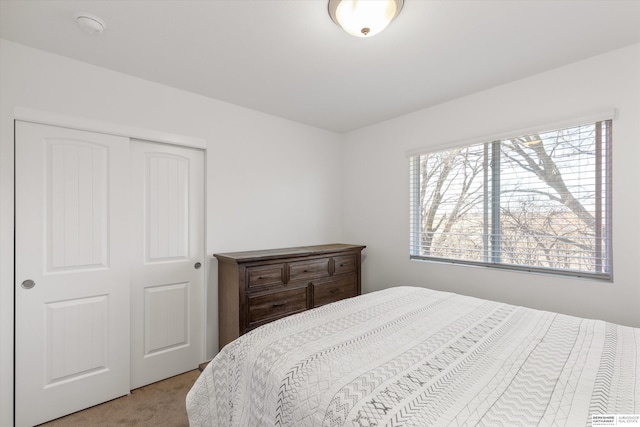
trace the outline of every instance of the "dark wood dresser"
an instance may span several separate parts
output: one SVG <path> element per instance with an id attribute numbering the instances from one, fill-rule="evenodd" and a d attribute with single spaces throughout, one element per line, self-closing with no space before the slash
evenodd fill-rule
<path id="1" fill-rule="evenodd" d="M 346 298 L 361 294 L 361 252 L 366 246 L 345 244 L 329 244 L 325 245 L 254 251 L 214 254 L 218 261 L 219 325 L 219 348 L 252 329 L 283 317 Z"/>

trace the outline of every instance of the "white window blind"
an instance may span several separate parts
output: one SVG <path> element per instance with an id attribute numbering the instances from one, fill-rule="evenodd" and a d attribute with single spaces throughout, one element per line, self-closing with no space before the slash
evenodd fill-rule
<path id="1" fill-rule="evenodd" d="M 557 130 L 541 132 L 429 153 L 410 156 L 410 258 L 475 264 L 505 268 L 593 277 L 610 280 L 612 276 L 611 249 L 611 119 Z"/>

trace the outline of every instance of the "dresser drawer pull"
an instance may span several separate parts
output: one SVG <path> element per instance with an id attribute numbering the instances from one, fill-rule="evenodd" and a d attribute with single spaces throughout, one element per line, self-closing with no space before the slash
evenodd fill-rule
<path id="1" fill-rule="evenodd" d="M 335 289 L 331 289 L 330 292 L 332 294 L 334 294 L 340 290 L 337 288 L 333 288 Z"/>
<path id="2" fill-rule="evenodd" d="M 279 307 L 283 306 L 288 302 L 286 301 L 282 301 L 284 302 L 274 303 L 273 302 L 272 307 Z"/>

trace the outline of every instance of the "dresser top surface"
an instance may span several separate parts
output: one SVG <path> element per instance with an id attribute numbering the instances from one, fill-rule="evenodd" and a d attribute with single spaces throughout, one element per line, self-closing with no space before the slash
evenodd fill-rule
<path id="1" fill-rule="evenodd" d="M 327 244 L 323 245 L 306 246 L 252 251 L 234 252 L 213 254 L 218 260 L 222 260 L 238 262 L 245 262 L 271 259 L 287 257 L 297 257 L 317 255 L 327 254 L 351 250 L 358 251 L 363 250 L 366 246 L 362 245 L 344 244 Z"/>

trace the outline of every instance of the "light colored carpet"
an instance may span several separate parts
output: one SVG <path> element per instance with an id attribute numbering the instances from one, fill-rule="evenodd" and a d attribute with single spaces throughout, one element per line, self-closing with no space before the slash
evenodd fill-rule
<path id="1" fill-rule="evenodd" d="M 132 391 L 130 395 L 119 398 L 41 425 L 45 427 L 85 427 L 90 426 L 105 427 L 109 426 L 164 427 L 189 427 L 186 411 L 185 400 L 187 393 L 199 375 L 200 370 L 194 370 Z"/>

